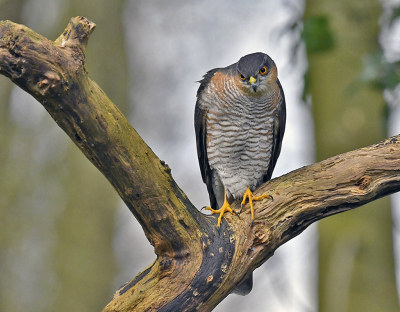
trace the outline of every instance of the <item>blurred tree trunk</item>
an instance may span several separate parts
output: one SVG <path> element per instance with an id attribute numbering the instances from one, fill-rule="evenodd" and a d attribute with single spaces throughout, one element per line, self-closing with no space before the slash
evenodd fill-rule
<path id="1" fill-rule="evenodd" d="M 13 136 L 16 130 L 15 126 L 11 121 L 9 117 L 8 101 L 2 99 L 8 99 L 12 90 L 13 84 L 10 80 L 0 75 L 0 162 L 0 189 L 7 190 L 4 195 L 0 198 L 0 218 L 1 222 L 0 239 L 0 267 L 0 273 L 3 280 L 5 274 L 1 274 L 7 269 L 4 266 L 4 255 L 9 246 L 13 244 L 13 229 L 15 226 L 5 221 L 11 219 L 13 213 L 10 209 L 11 203 L 17 188 L 10 187 L 13 181 L 9 179 L 7 172 L 9 165 L 7 152 L 9 151 Z M 21 9 L 26 0 L 17 1 L 11 0 L 0 0 L 0 20 L 9 19 L 13 19 L 17 22 L 21 23 Z M 3 287 L 0 291 L 0 311 L 12 311 L 12 303 L 9 299 L 9 293 L 2 291 Z"/>
<path id="2" fill-rule="evenodd" d="M 113 235 L 115 228 L 115 211 L 119 201 L 118 196 L 100 172 L 94 168 L 56 125 L 49 116 L 45 116 L 39 130 L 21 132 L 18 125 L 10 118 L 8 100 L 0 102 L 0 186 L 2 193 L 0 200 L 0 218 L 2 222 L 0 234 L 0 272 L 1 276 L 0 303 L 0 311 L 12 312 L 17 311 L 33 311 L 100 311 L 111 298 L 115 287 L 116 264 L 113 252 Z M 88 60 L 86 67 L 96 81 L 123 113 L 128 114 L 128 70 L 125 47 L 123 21 L 124 1 L 60 0 L 60 9 L 53 25 L 39 32 L 55 40 L 73 15 L 85 15 L 99 24 L 93 43 L 87 50 Z M 44 274 L 54 281 L 40 282 L 30 276 L 35 276 L 34 270 L 29 272 L 29 276 L 13 275 L 12 271 L 21 271 L 22 267 L 28 267 L 31 255 L 24 246 L 38 228 L 49 240 L 50 246 L 36 238 L 38 246 L 42 245 L 52 256 L 42 254 L 45 270 Z M 37 150 L 44 138 L 40 138 L 40 134 L 47 134 L 54 132 L 68 146 L 59 158 L 51 161 L 39 160 L 40 166 L 35 161 Z M 27 23 L 21 15 L 26 1 L 18 0 L 0 0 L 0 20 L 8 19 L 20 23 Z M 47 214 L 39 222 L 55 223 L 50 230 L 37 223 L 35 218 L 28 215 L 38 216 L 39 206 L 48 201 L 56 215 L 53 219 Z M 0 99 L 8 99 L 13 89 L 13 83 L 0 75 Z M 40 12 L 44 4 L 36 4 L 30 0 L 29 5 L 40 9 L 29 11 L 31 20 L 38 21 L 49 18 Z M 42 189 L 45 193 L 36 205 L 34 201 L 25 203 Z M 18 157 L 12 154 L 13 145 L 24 148 L 22 153 L 18 151 Z M 18 286 L 23 283 L 27 289 L 38 290 L 25 293 Z M 48 291 L 54 284 L 58 287 L 51 290 L 54 296 L 49 300 Z M 16 305 L 16 295 L 26 298 Z M 21 262 L 16 261 L 15 253 L 24 258 Z M 15 233 L 16 223 L 20 229 L 19 233 Z M 31 247 L 39 254 L 40 248 Z"/>
<path id="3" fill-rule="evenodd" d="M 379 19 L 382 9 L 378 1 L 366 0 L 361 2 L 342 0 L 308 0 L 306 6 L 304 35 L 307 46 L 309 69 L 307 76 L 307 92 L 311 92 L 314 118 L 317 153 L 317 161 L 379 141 L 386 137 L 385 105 L 381 91 L 361 83 L 359 79 L 363 66 L 363 57 L 378 50 Z M 389 196 L 369 204 L 364 208 L 322 220 L 319 224 L 319 312 L 364 311 L 400 311 L 396 289 L 392 243 L 392 226 Z"/>

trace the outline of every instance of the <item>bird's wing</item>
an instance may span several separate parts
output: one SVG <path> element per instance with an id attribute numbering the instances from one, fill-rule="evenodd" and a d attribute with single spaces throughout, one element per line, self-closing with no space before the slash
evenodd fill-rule
<path id="1" fill-rule="evenodd" d="M 195 110 L 195 128 L 196 138 L 197 152 L 199 163 L 201 173 L 203 181 L 207 186 L 208 191 L 210 199 L 210 205 L 212 209 L 217 209 L 217 203 L 212 184 L 212 172 L 208 161 L 207 152 L 206 139 L 207 141 L 206 123 L 206 119 L 207 111 L 201 108 L 201 100 L 202 94 L 209 83 L 211 79 L 218 70 L 218 68 L 210 71 L 206 74 L 200 82 L 200 86 L 197 93 L 197 98 Z"/>
<path id="2" fill-rule="evenodd" d="M 269 166 L 267 171 L 263 178 L 263 182 L 270 180 L 278 158 L 280 154 L 282 142 L 285 130 L 286 116 L 286 106 L 284 94 L 282 87 L 278 78 L 277 83 L 279 87 L 281 95 L 281 107 L 274 122 L 273 141 L 273 146 Z"/>

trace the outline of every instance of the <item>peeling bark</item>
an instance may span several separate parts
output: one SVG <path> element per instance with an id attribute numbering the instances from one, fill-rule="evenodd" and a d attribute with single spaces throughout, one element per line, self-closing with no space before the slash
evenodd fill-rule
<path id="1" fill-rule="evenodd" d="M 0 72 L 37 99 L 83 153 L 107 178 L 142 226 L 148 240 L 154 247 L 157 258 L 153 264 L 116 292 L 113 299 L 102 311 L 210 311 L 232 291 L 244 278 L 268 259 L 278 247 L 299 234 L 312 223 L 322 218 L 351 209 L 400 190 L 400 135 L 371 146 L 333 157 L 319 163 L 299 169 L 263 184 L 256 190 L 255 195 L 266 193 L 273 195 L 274 201 L 266 199 L 255 203 L 255 223 L 251 226 L 250 210 L 247 204 L 240 216 L 226 215 L 220 228 L 216 228 L 216 216 L 204 216 L 194 207 L 172 178 L 170 168 L 152 152 L 117 108 L 89 77 L 85 68 L 85 46 L 96 25 L 83 17 L 72 18 L 64 33 L 53 43 L 25 26 L 6 21 L 0 22 Z M 239 211 L 239 203 L 235 202 L 231 207 Z"/>

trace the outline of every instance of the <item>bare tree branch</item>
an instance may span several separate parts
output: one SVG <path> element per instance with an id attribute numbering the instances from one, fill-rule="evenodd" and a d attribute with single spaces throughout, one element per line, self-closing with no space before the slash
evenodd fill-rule
<path id="1" fill-rule="evenodd" d="M 154 247 L 157 258 L 153 264 L 116 292 L 115 296 L 103 311 L 126 311 L 136 309 L 140 311 L 210 311 L 232 291 L 244 278 L 268 259 L 278 247 L 299 234 L 312 223 L 322 218 L 351 209 L 400 190 L 400 135 L 381 142 L 375 145 L 340 155 L 310 166 L 299 169 L 260 186 L 255 194 L 267 193 L 273 195 L 273 201 L 267 199 L 255 203 L 255 222 L 252 228 L 249 208 L 246 206 L 240 217 L 226 215 L 221 227 L 217 229 L 215 217 L 202 215 L 191 203 L 172 178 L 168 165 L 158 159 L 96 83 L 89 79 L 85 67 L 85 47 L 95 24 L 82 17 L 72 18 L 64 33 L 53 43 L 24 26 L 7 21 L 0 22 L 0 72 L 37 99 L 83 153 L 107 178 L 142 226 L 148 240 Z M 239 203 L 234 203 L 233 208 L 239 209 Z"/>

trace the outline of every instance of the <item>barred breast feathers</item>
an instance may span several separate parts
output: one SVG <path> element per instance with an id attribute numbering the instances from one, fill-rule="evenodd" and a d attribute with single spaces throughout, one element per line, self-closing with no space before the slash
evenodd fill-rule
<path id="1" fill-rule="evenodd" d="M 199 97 L 201 108 L 207 111 L 206 119 L 207 137 L 207 154 L 210 167 L 216 177 L 222 182 L 228 195 L 238 199 L 248 187 L 254 190 L 256 186 L 260 184 L 269 164 L 273 145 L 274 118 L 280 102 L 280 95 L 279 88 L 275 82 L 276 88 L 269 90 L 259 97 L 249 96 L 240 89 L 235 79 L 240 79 L 235 75 L 230 76 L 220 72 L 216 72 Z"/>

